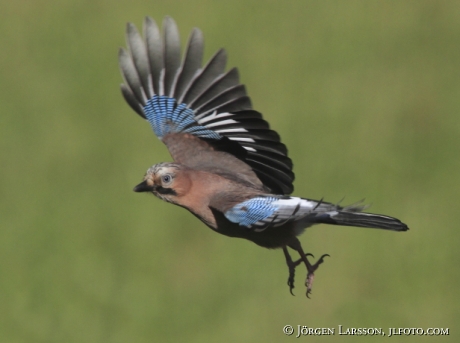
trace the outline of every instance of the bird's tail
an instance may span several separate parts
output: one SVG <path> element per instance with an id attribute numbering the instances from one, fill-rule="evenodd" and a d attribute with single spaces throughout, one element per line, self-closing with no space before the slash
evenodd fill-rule
<path id="1" fill-rule="evenodd" d="M 390 230 L 395 231 L 406 231 L 409 229 L 407 225 L 403 223 L 399 220 L 393 217 L 386 216 L 378 214 L 354 212 L 349 212 L 336 211 L 319 216 L 319 222 L 324 223 L 338 225 L 359 227 L 374 228 Z"/>
<path id="2" fill-rule="evenodd" d="M 396 218 L 379 214 L 365 213 L 361 212 L 368 206 L 366 206 L 359 203 L 344 207 L 336 206 L 334 210 L 330 210 L 317 214 L 315 220 L 317 223 L 321 223 L 348 226 L 383 229 L 395 231 L 405 231 L 409 230 L 407 225 Z"/>

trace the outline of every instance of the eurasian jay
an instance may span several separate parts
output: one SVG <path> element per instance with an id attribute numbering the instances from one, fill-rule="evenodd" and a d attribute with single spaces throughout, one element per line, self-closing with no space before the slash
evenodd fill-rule
<path id="1" fill-rule="evenodd" d="M 163 23 L 163 38 L 155 21 L 148 17 L 144 21 L 144 35 L 143 39 L 133 24 L 127 24 L 127 43 L 130 50 L 120 49 L 119 62 L 125 83 L 121 85 L 122 94 L 132 109 L 149 122 L 155 134 L 167 147 L 174 161 L 156 164 L 148 169 L 142 182 L 134 188 L 134 192 L 149 192 L 163 200 L 185 208 L 213 230 L 226 236 L 244 238 L 266 248 L 282 248 L 289 270 L 288 285 L 291 292 L 294 287 L 295 268 L 303 262 L 307 268 L 306 295 L 310 294 L 315 271 L 322 262 L 327 253 L 312 265 L 297 238 L 307 227 L 320 223 L 401 231 L 408 231 L 408 226 L 394 217 L 361 212 L 367 207 L 360 203 L 347 206 L 292 196 L 294 175 L 291 160 L 287 155 L 287 150 L 278 135 L 252 106 L 244 86 L 240 84 L 237 68 L 225 71 L 227 57 L 224 49 L 219 50 L 203 68 L 203 39 L 201 31 L 195 28 L 190 35 L 186 51 L 182 59 L 178 29 L 172 18 L 166 17 Z M 298 252 L 301 258 L 294 262 L 288 251 L 288 247 Z"/>

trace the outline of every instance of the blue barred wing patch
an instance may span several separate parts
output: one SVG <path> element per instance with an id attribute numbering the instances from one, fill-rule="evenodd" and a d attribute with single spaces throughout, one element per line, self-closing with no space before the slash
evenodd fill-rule
<path id="1" fill-rule="evenodd" d="M 274 197 L 257 197 L 245 201 L 236 205 L 227 211 L 225 213 L 226 218 L 232 222 L 250 228 L 255 224 L 262 221 L 267 218 L 271 216 L 276 212 L 278 208 L 272 204 L 278 199 Z"/>
<path id="2" fill-rule="evenodd" d="M 157 137 L 161 139 L 167 134 L 180 132 L 189 133 L 202 138 L 207 138 L 219 140 L 223 137 L 216 132 L 197 123 L 195 119 L 195 114 L 193 110 L 187 107 L 187 105 L 183 103 L 178 105 L 176 99 L 162 95 L 155 95 L 148 100 L 144 108 L 144 113 L 152 128 Z"/>

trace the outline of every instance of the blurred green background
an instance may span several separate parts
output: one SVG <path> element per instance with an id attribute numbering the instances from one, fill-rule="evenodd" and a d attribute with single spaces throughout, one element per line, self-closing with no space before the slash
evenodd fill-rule
<path id="1" fill-rule="evenodd" d="M 459 216 L 456 208 L 460 187 L 460 5 L 455 1 L 211 1 L 1 0 L 0 7 L 0 142 L 1 156 L 0 181 L 0 342 L 279 342 L 296 339 L 282 334 L 283 325 L 318 327 L 388 327 L 450 328 L 450 337 L 408 336 L 391 337 L 393 342 L 459 341 Z M 345 204 L 364 198 L 373 205 L 370 211 L 399 217 L 412 228 L 406 233 L 327 226 L 312 227 L 301 239 L 306 250 L 318 256 L 325 252 L 331 255 L 317 272 L 311 301 L 305 298 L 304 270 L 298 269 L 294 298 L 285 283 L 288 275 L 282 252 L 262 249 L 249 242 L 215 234 L 186 211 L 150 196 L 131 192 L 151 164 L 171 160 L 165 147 L 155 138 L 149 126 L 126 105 L 119 92 L 118 48 L 125 45 L 124 28 L 128 20 L 139 26 L 146 14 L 160 22 L 168 14 L 177 21 L 184 44 L 192 27 L 201 27 L 206 39 L 206 59 L 222 46 L 229 52 L 229 67 L 238 66 L 256 110 L 261 111 L 289 148 L 296 172 L 295 195 L 335 202 L 345 196 Z M 355 341 L 355 337 L 337 335 L 299 338 L 311 341 Z M 371 343 L 383 340 L 378 336 L 360 338 Z"/>

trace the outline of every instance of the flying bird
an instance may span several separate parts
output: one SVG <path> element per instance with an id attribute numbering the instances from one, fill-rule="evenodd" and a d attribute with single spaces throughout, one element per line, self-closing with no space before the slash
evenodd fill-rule
<path id="1" fill-rule="evenodd" d="M 191 32 L 185 52 L 181 58 L 181 47 L 178 29 L 173 19 L 167 16 L 163 22 L 162 35 L 154 20 L 148 17 L 144 21 L 143 38 L 133 24 L 127 23 L 127 49 L 121 48 L 119 52 L 119 62 L 124 82 L 121 86 L 123 97 L 134 111 L 149 122 L 155 134 L 167 147 L 174 161 L 158 163 L 148 169 L 141 183 L 134 187 L 134 191 L 151 193 L 163 200 L 187 209 L 211 229 L 226 236 L 243 238 L 267 249 L 282 248 L 289 271 L 288 285 L 292 295 L 296 267 L 303 263 L 307 268 L 306 295 L 310 295 L 315 271 L 327 255 L 323 255 L 313 264 L 307 259 L 314 256 L 304 252 L 298 237 L 306 228 L 316 224 L 328 224 L 382 229 L 396 231 L 406 231 L 409 227 L 396 218 L 378 214 L 362 213 L 366 206 L 361 203 L 346 206 L 292 196 L 294 176 L 292 162 L 278 134 L 271 129 L 260 113 L 253 109 L 244 85 L 240 84 L 238 71 L 235 67 L 226 71 L 227 56 L 224 49 L 218 50 L 203 67 L 202 63 L 204 43 L 201 31 L 196 28 Z M 301 257 L 295 261 L 291 258 L 288 248 L 295 250 Z"/>

